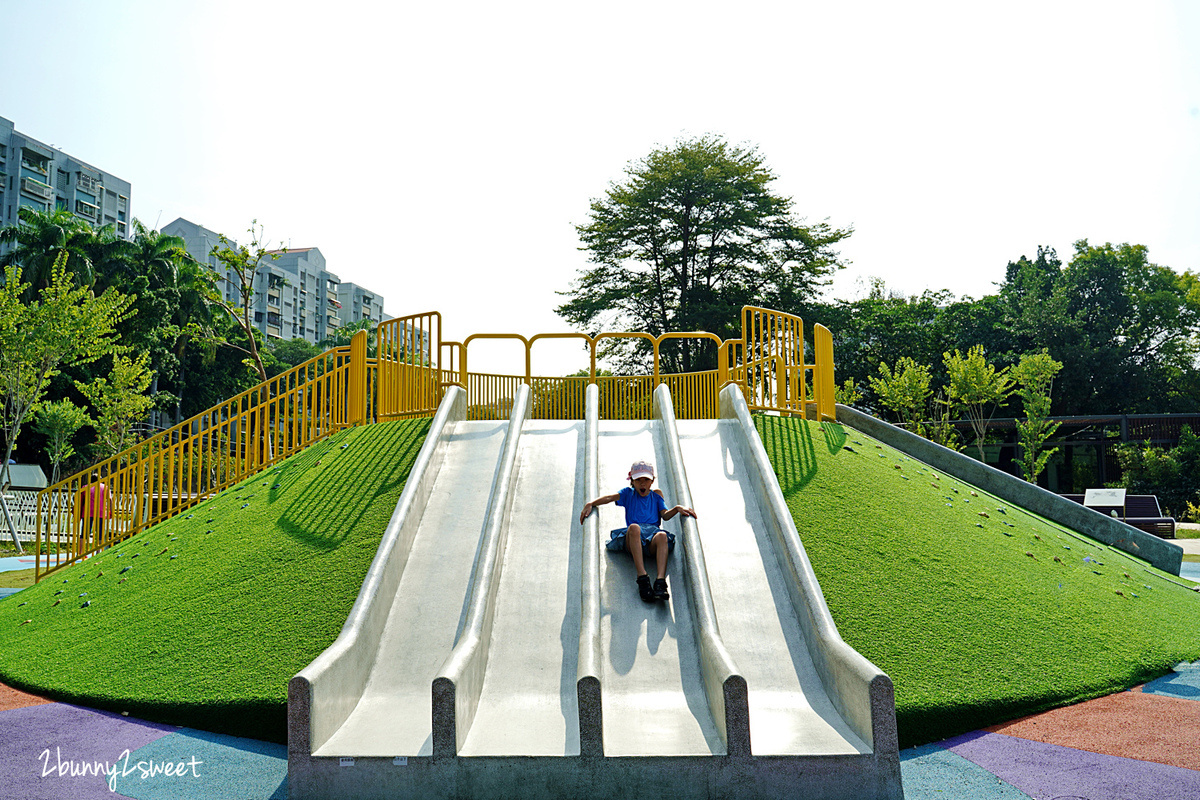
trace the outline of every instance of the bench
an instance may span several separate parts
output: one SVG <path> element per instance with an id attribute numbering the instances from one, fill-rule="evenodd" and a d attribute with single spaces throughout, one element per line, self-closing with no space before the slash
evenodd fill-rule
<path id="1" fill-rule="evenodd" d="M 1156 495 L 1126 495 L 1124 506 L 1095 505 L 1089 507 L 1107 516 L 1114 516 L 1129 525 L 1164 539 L 1175 539 L 1176 521 L 1172 518 L 1163 516 Z M 1085 494 L 1063 494 L 1063 497 L 1085 506 Z"/>

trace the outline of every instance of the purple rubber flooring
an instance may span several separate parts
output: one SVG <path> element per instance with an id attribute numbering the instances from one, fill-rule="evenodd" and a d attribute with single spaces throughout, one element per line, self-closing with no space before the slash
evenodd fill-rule
<path id="1" fill-rule="evenodd" d="M 5 800 L 97 800 L 101 798 L 122 798 L 127 796 L 109 791 L 107 772 L 127 755 L 177 730 L 174 726 L 161 725 L 61 703 L 50 703 L 0 711 L 0 732 L 4 745 L 4 757 L 0 759 L 0 790 Z"/>
<path id="2" fill-rule="evenodd" d="M 945 741 L 943 746 L 986 770 L 1007 784 L 1038 800 L 1045 798 L 1079 797 L 1094 800 L 1195 800 L 1200 797 L 1200 772 L 1131 758 L 1121 758 L 995 733 L 977 732 Z"/>
<path id="3" fill-rule="evenodd" d="M 286 748 L 282 745 L 153 723 L 61 703 L 19 704 L 39 699 L 5 689 L 10 707 L 0 711 L 0 753 L 0 800 L 201 800 L 286 800 Z"/>

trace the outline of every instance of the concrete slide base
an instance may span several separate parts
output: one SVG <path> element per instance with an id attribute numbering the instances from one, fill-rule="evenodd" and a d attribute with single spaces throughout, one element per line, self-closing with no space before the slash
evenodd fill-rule
<path id="1" fill-rule="evenodd" d="M 714 798 L 803 798 L 807 800 L 840 800 L 902 797 L 897 786 L 878 770 L 864 769 L 861 759 L 849 756 L 736 758 L 720 756 L 682 757 L 458 757 L 438 759 L 421 757 L 402 759 L 356 758 L 349 766 L 336 759 L 314 758 L 303 770 L 303 795 L 289 790 L 291 800 L 306 798 L 335 798 L 342 800 L 459 800 L 463 798 L 530 800 L 540 798 L 646 798 L 650 800 L 710 800 Z M 295 787 L 297 763 L 289 762 L 290 787 Z"/>

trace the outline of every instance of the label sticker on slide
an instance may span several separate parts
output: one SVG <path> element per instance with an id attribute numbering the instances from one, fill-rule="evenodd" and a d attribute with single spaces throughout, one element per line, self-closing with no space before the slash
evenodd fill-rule
<path id="1" fill-rule="evenodd" d="M 339 767 L 355 767 L 355 758 L 351 757 L 341 757 L 339 760 Z"/>
<path id="2" fill-rule="evenodd" d="M 394 757 L 392 764 L 398 766 L 407 766 L 408 762 L 408 756 L 402 757 Z"/>

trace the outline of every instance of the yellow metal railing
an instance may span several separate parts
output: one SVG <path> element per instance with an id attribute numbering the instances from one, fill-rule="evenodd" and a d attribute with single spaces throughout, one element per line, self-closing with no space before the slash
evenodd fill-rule
<path id="1" fill-rule="evenodd" d="M 39 493 L 35 553 L 58 553 L 58 563 L 44 566 L 40 557 L 35 562 L 35 580 L 40 578 L 191 507 L 223 489 L 237 483 L 341 429 L 367 421 L 371 412 L 368 394 L 374 370 L 366 357 L 367 335 L 362 331 L 348 347 L 335 348 L 283 373 L 48 488 Z"/>
<path id="2" fill-rule="evenodd" d="M 648 419 L 652 414 L 652 393 L 660 383 L 670 387 L 677 419 L 701 419 L 719 416 L 718 393 L 729 382 L 741 386 L 751 409 L 834 419 L 833 347 L 830 331 L 814 324 L 811 343 L 812 363 L 807 363 L 803 321 L 795 315 L 747 306 L 742 315 L 742 338 L 724 341 L 708 332 L 671 332 L 656 336 L 645 332 L 561 333 L 526 336 L 500 333 L 473 334 L 461 342 L 444 341 L 438 311 L 389 320 L 377 326 L 375 359 L 368 357 L 368 335 L 360 331 L 349 346 L 336 348 L 150 438 L 85 471 L 43 490 L 38 496 L 37 550 L 66 555 L 53 566 L 34 565 L 37 579 L 176 514 L 343 428 L 365 423 L 433 414 L 449 384 L 466 388 L 469 419 L 508 419 L 517 387 L 526 383 L 532 390 L 532 415 L 539 419 L 583 419 L 587 384 L 598 384 L 601 419 Z M 538 341 L 576 338 L 589 349 L 589 374 L 569 377 L 534 376 L 531 351 Z M 597 374 L 597 347 L 607 339 L 646 340 L 651 350 L 651 374 L 623 376 Z M 469 372 L 468 356 L 472 341 L 507 340 L 522 344 L 526 363 L 523 376 Z M 662 345 L 681 340 L 688 346 L 715 347 L 716 368 L 686 373 L 662 373 Z"/>
<path id="3" fill-rule="evenodd" d="M 811 343 L 812 363 L 807 363 L 804 325 L 801 317 L 769 309 L 746 306 L 742 315 L 743 338 L 724 341 L 708 332 L 669 332 L 656 336 L 647 332 L 543 333 L 528 337 L 514 333 L 476 333 L 459 342 L 441 339 L 441 316 L 433 312 L 387 321 L 379 327 L 380 418 L 433 413 L 446 384 L 454 383 L 467 389 L 468 419 L 507 419 L 517 386 L 527 384 L 532 390 L 534 419 L 581 419 L 585 386 L 591 382 L 599 385 L 601 419 L 644 419 L 650 417 L 653 389 L 663 382 L 671 388 L 677 419 L 714 418 L 719 412 L 717 398 L 720 388 L 731 382 L 741 385 L 751 408 L 787 414 L 811 414 L 820 419 L 834 419 L 832 341 L 828 329 L 814 324 Z M 589 374 L 569 377 L 538 376 L 533 373 L 533 349 L 538 340 L 577 339 L 589 350 Z M 651 348 L 651 374 L 613 377 L 597 373 L 597 350 L 603 341 L 615 339 L 642 339 Z M 516 343 L 523 349 L 525 374 L 501 374 L 470 371 L 471 343 L 498 340 Z M 663 344 L 679 340 L 710 344 L 716 351 L 716 369 L 680 374 L 661 372 Z"/>
<path id="4" fill-rule="evenodd" d="M 390 320 L 377 327 L 377 352 L 378 374 L 375 395 L 376 418 L 381 420 L 433 415 L 441 396 L 440 387 L 445 378 L 438 366 L 443 347 L 441 339 L 441 316 L 439 312 L 427 312 Z"/>
<path id="5" fill-rule="evenodd" d="M 743 308 L 741 349 L 743 353 L 739 364 L 731 370 L 733 380 L 743 386 L 750 409 L 803 415 L 810 411 L 818 419 L 835 419 L 832 337 L 828 329 L 819 324 L 813 325 L 812 363 L 805 363 L 805 341 L 803 320 L 797 316 L 769 309 L 748 306 Z"/>

